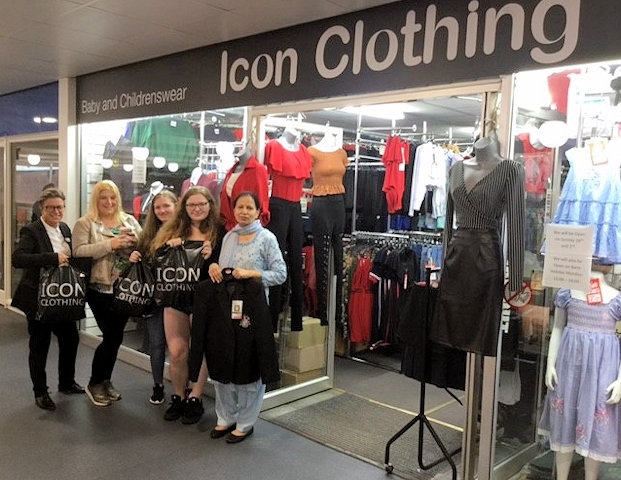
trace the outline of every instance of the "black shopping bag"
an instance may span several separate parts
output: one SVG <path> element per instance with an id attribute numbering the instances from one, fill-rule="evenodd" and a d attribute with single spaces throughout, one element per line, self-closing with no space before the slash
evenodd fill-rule
<path id="1" fill-rule="evenodd" d="M 155 261 L 155 286 L 154 299 L 157 306 L 174 308 L 187 313 L 191 312 L 192 308 L 194 291 L 199 280 L 204 262 L 201 245 L 194 248 L 187 248 L 183 246 L 175 247 L 165 247 L 158 252 Z"/>
<path id="2" fill-rule="evenodd" d="M 85 318 L 86 275 L 70 265 L 60 265 L 41 269 L 39 285 L 37 319 L 42 322 L 48 322 L 75 321 Z"/>
<path id="3" fill-rule="evenodd" d="M 155 281 L 153 272 L 150 267 L 143 262 L 138 262 L 129 264 L 129 266 L 114 283 L 113 292 L 113 301 L 114 309 L 121 314 L 135 317 L 140 316 L 146 313 L 152 308 L 155 285 Z"/>

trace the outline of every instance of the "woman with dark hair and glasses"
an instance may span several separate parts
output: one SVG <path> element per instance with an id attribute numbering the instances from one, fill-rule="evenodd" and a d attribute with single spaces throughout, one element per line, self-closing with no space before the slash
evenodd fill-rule
<path id="1" fill-rule="evenodd" d="M 45 368 L 52 334 L 56 335 L 59 349 L 58 368 L 58 391 L 67 394 L 81 394 L 86 391 L 74 379 L 75 367 L 79 338 L 77 323 L 64 321 L 44 323 L 36 319 L 38 300 L 38 290 L 41 268 L 68 264 L 71 253 L 71 230 L 62 220 L 64 215 L 65 199 L 64 193 L 54 187 L 43 191 L 38 202 L 41 207 L 39 218 L 21 229 L 19 243 L 11 258 L 13 267 L 26 269 L 12 299 L 12 306 L 20 309 L 26 314 L 29 336 L 29 368 L 34 391 L 36 406 L 46 410 L 56 410 L 56 405 L 49 395 Z"/>
<path id="2" fill-rule="evenodd" d="M 206 276 L 209 261 L 218 257 L 224 230 L 220 222 L 219 213 L 211 193 L 205 187 L 193 186 L 186 191 L 177 205 L 174 216 L 161 227 L 151 245 L 150 254 L 155 257 L 160 249 L 167 247 L 177 247 L 182 246 L 187 249 L 195 249 L 202 246 L 201 253 L 206 261 L 201 273 L 201 277 Z M 207 368 L 204 360 L 197 381 L 192 384 L 186 397 L 186 389 L 188 385 L 188 359 L 190 347 L 191 318 L 192 304 L 186 305 L 166 306 L 163 313 L 165 334 L 169 353 L 170 373 L 174 392 L 171 397 L 171 403 L 164 416 L 165 420 L 172 421 L 182 418 L 182 424 L 192 424 L 198 422 L 203 414 L 202 395 L 207 376 Z"/>

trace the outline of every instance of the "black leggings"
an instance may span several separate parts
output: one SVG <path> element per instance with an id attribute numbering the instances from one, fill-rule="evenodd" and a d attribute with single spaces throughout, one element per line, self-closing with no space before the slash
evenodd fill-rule
<path id="1" fill-rule="evenodd" d="M 129 317 L 121 314 L 113 309 L 113 295 L 99 292 L 89 288 L 87 291 L 87 301 L 94 316 L 97 324 L 102 333 L 102 341 L 97 347 L 93 356 L 91 378 L 89 384 L 92 386 L 111 379 L 112 372 L 117 359 L 118 351 L 122 343 L 124 334 L 124 329 Z"/>
<path id="2" fill-rule="evenodd" d="M 310 214 L 312 228 L 317 289 L 318 313 L 322 325 L 327 325 L 329 278 L 328 279 L 330 247 L 333 251 L 334 265 L 333 274 L 337 275 L 336 298 L 336 321 L 340 322 L 340 310 L 342 295 L 343 267 L 342 237 L 344 232 L 345 212 L 344 195 L 339 194 L 335 195 L 319 196 L 313 198 Z"/>
<path id="3" fill-rule="evenodd" d="M 302 263 L 303 229 L 300 203 L 272 197 L 269 204 L 270 212 L 270 221 L 267 227 L 275 235 L 288 266 L 288 281 L 291 291 L 290 301 L 291 311 L 291 331 L 302 331 L 303 295 L 303 273 Z M 278 326 L 278 318 L 283 306 L 283 285 L 269 288 L 269 301 L 273 328 L 276 333 Z"/>

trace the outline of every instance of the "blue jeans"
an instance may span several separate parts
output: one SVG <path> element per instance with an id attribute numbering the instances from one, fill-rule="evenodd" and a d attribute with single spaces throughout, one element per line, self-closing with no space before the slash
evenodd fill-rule
<path id="1" fill-rule="evenodd" d="M 163 307 L 155 307 L 154 311 L 146 320 L 146 324 L 149 340 L 149 351 L 152 375 L 155 384 L 163 384 L 163 374 L 165 361 L 166 347 L 166 342 L 163 318 Z"/>

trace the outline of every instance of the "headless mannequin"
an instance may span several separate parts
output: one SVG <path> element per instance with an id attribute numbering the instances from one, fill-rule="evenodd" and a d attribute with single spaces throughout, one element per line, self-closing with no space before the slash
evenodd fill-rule
<path id="1" fill-rule="evenodd" d="M 143 200 L 141 207 L 141 212 L 146 212 L 153 198 L 158 194 L 164 189 L 164 184 L 160 181 L 155 181 L 150 185 L 149 192 Z"/>
<path id="2" fill-rule="evenodd" d="M 245 148 L 235 155 L 237 162 L 234 168 L 232 176 L 229 180 L 225 186 L 226 192 L 229 200 L 233 200 L 229 197 L 231 197 L 233 187 L 239 175 L 243 172 L 246 167 L 248 162 L 252 155 L 248 148 Z"/>
<path id="3" fill-rule="evenodd" d="M 503 160 L 499 153 L 499 149 L 497 140 L 491 137 L 482 137 L 474 143 L 475 157 L 463 161 L 464 169 L 464 181 L 467 192 L 471 191 L 474 186 L 497 166 L 499 162 Z"/>
<path id="4" fill-rule="evenodd" d="M 299 133 L 297 130 L 292 127 L 286 127 L 283 133 L 278 139 L 279 143 L 283 144 L 283 147 L 290 151 L 295 151 L 299 150 L 299 145 L 298 141 Z"/>
<path id="5" fill-rule="evenodd" d="M 237 173 L 242 172 L 245 168 L 248 162 L 252 155 L 250 149 L 246 148 L 245 148 L 239 152 L 236 156 L 236 157 L 238 161 L 235 171 Z"/>
<path id="6" fill-rule="evenodd" d="M 336 141 L 336 135 L 332 133 L 328 132 L 324 136 L 320 141 L 312 146 L 322 152 L 334 152 L 340 148 Z"/>
<path id="7" fill-rule="evenodd" d="M 556 308 L 554 318 L 554 324 L 549 344 L 545 382 L 548 389 L 553 391 L 558 383 L 556 368 L 556 361 L 561 341 L 562 334 L 567 322 L 567 314 L 565 309 Z M 555 452 L 556 480 L 568 480 L 574 452 Z M 590 277 L 599 279 L 603 303 L 608 303 L 621 293 L 607 284 L 604 277 L 598 266 L 594 266 Z M 621 399 L 621 366 L 620 364 L 617 379 L 608 386 L 606 390 L 609 396 L 605 403 L 612 404 L 618 403 Z M 586 457 L 584 460 L 585 480 L 597 480 L 601 465 L 599 461 Z M 574 299 L 586 300 L 585 292 L 571 289 L 571 294 Z"/>

